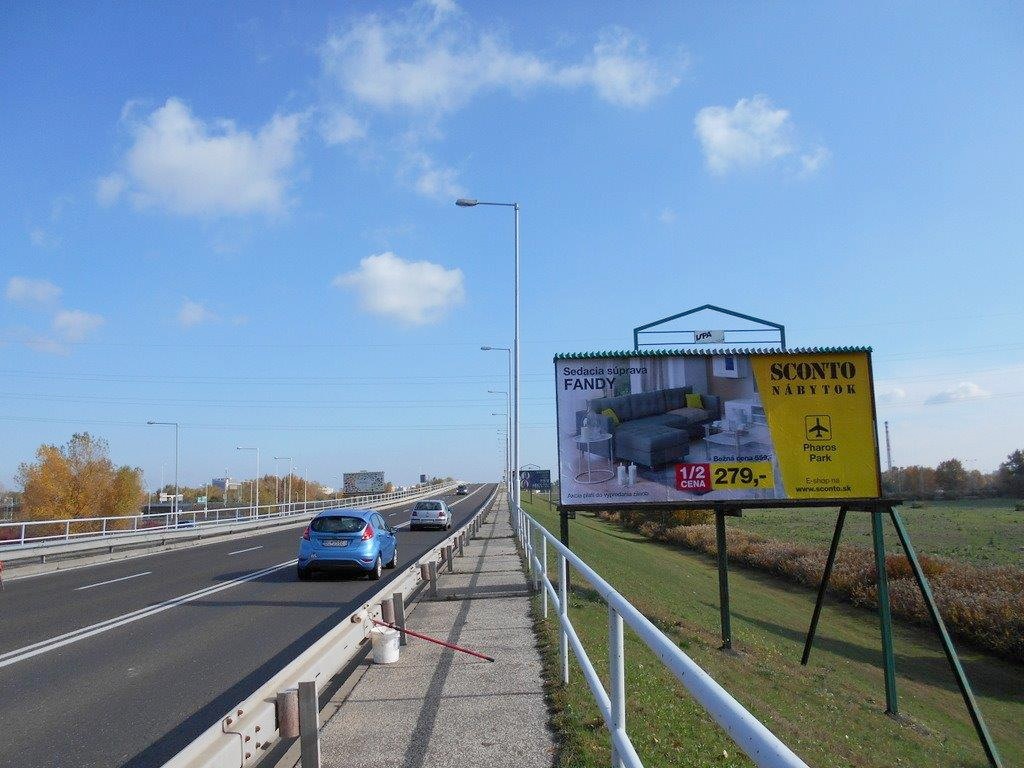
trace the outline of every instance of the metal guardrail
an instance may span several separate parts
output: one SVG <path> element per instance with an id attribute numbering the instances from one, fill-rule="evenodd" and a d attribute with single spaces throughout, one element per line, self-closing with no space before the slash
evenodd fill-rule
<path id="1" fill-rule="evenodd" d="M 456 484 L 444 482 L 405 491 L 309 502 L 296 502 L 261 506 L 255 510 L 251 505 L 214 510 L 198 510 L 150 515 L 115 516 L 36 521 L 0 522 L 0 530 L 13 529 L 18 532 L 15 537 L 5 540 L 0 536 L 0 553 L 13 552 L 32 547 L 92 539 L 103 539 L 182 530 L 208 529 L 248 522 L 295 519 L 324 509 L 337 508 L 351 508 L 402 500 L 424 495 Z M 30 536 L 28 531 L 45 527 L 63 528 L 62 532 Z"/>
<path id="2" fill-rule="evenodd" d="M 394 592 L 411 595 L 422 583 L 420 563 L 436 562 L 446 546 L 453 546 L 463 532 L 489 511 L 497 493 L 497 488 L 479 509 L 456 531 L 423 555 L 397 578 L 375 594 L 357 610 L 328 632 L 166 763 L 163 768 L 244 768 L 255 765 L 279 740 L 276 706 L 277 694 L 304 681 L 315 681 L 319 689 L 354 659 L 369 635 L 373 618 L 381 618 L 380 602 L 390 600 Z"/>
<path id="3" fill-rule="evenodd" d="M 520 545 L 526 553 L 528 568 L 536 589 L 542 589 L 542 613 L 547 619 L 549 598 L 554 605 L 560 625 L 560 664 L 563 684 L 568 684 L 568 647 L 572 648 L 611 737 L 613 767 L 643 768 L 643 763 L 634 748 L 626 730 L 625 706 L 626 700 L 623 628 L 626 623 L 757 766 L 764 768 L 807 768 L 806 764 L 663 633 L 581 559 L 527 513 L 520 508 L 512 511 L 513 525 Z M 606 690 L 568 616 L 567 569 L 571 565 L 608 604 L 609 618 L 608 648 L 610 691 Z M 558 555 L 558 591 L 547 576 L 547 552 L 549 543 Z M 534 543 L 535 532 L 540 538 L 539 558 Z"/>

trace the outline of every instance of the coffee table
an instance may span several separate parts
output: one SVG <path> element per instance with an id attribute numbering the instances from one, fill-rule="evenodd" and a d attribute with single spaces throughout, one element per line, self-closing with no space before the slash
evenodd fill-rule
<path id="1" fill-rule="evenodd" d="M 615 477 L 615 471 L 612 467 L 613 463 L 611 444 L 612 434 L 602 432 L 585 435 L 578 435 L 574 438 L 578 446 L 580 454 L 580 468 L 586 461 L 586 469 L 575 474 L 574 479 L 580 484 L 593 484 L 607 481 Z M 589 450 L 590 444 L 607 442 L 608 460 L 608 468 L 592 467 L 591 454 Z"/>
<path id="2" fill-rule="evenodd" d="M 705 455 L 706 459 L 710 459 L 710 451 L 712 445 L 716 445 L 730 448 L 734 448 L 738 455 L 741 447 L 757 441 L 745 430 L 738 431 L 724 431 L 707 434 L 704 438 Z"/>

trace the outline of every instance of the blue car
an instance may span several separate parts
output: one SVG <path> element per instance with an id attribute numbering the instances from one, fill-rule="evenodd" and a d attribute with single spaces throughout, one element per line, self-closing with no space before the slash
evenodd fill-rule
<path id="1" fill-rule="evenodd" d="M 375 509 L 328 509 L 318 513 L 306 528 L 300 541 L 296 575 L 301 580 L 308 580 L 316 571 L 332 571 L 365 574 L 373 581 L 381 577 L 383 567 L 396 568 L 398 555 L 395 531 Z"/>

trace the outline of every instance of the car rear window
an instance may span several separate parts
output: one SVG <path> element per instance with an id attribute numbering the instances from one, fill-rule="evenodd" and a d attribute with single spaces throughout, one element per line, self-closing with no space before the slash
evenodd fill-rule
<path id="1" fill-rule="evenodd" d="M 311 523 L 311 529 L 316 532 L 321 533 L 355 533 L 360 531 L 366 526 L 366 521 L 360 518 L 345 516 L 325 516 L 315 518 Z"/>
<path id="2" fill-rule="evenodd" d="M 440 502 L 418 502 L 415 507 L 418 510 L 440 510 L 442 507 Z"/>

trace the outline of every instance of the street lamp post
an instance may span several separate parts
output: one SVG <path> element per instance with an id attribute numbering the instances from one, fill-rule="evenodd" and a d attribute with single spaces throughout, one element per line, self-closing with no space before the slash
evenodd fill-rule
<path id="1" fill-rule="evenodd" d="M 519 486 L 512 481 L 518 477 L 517 463 L 518 459 L 518 430 L 513 430 L 513 414 L 518 412 L 514 409 L 512 393 L 514 387 L 512 363 L 513 359 L 513 349 L 506 347 L 483 345 L 481 351 L 505 351 L 508 356 L 508 371 L 509 391 L 507 392 L 508 410 L 509 463 L 508 470 L 509 498 L 518 504 L 518 497 L 512 485 Z"/>
<path id="2" fill-rule="evenodd" d="M 156 425 L 173 426 L 175 430 L 175 485 L 174 496 L 172 500 L 172 512 L 175 525 L 177 524 L 178 508 L 178 487 L 179 449 L 179 422 L 167 422 L 150 420 L 146 422 L 149 425 Z"/>
<path id="3" fill-rule="evenodd" d="M 511 396 L 509 391 L 488 390 L 488 394 L 499 394 L 506 395 L 507 403 L 507 410 L 506 414 L 507 418 L 506 425 L 507 429 L 506 434 L 506 466 L 505 468 L 507 484 L 511 482 L 511 459 L 512 455 L 511 444 L 511 404 L 510 400 Z M 487 347 L 482 347 L 485 351 L 492 348 Z"/>
<path id="4" fill-rule="evenodd" d="M 257 447 L 236 446 L 236 450 L 248 450 L 255 451 L 256 459 L 255 497 L 255 513 L 258 518 L 259 511 L 259 484 L 260 462 L 260 449 Z"/>
<path id="5" fill-rule="evenodd" d="M 503 441 L 505 450 L 505 465 L 506 483 L 508 484 L 511 480 L 510 474 L 511 466 L 511 458 L 509 448 L 509 443 L 510 437 L 507 426 L 506 427 L 506 433 Z M 493 412 L 492 411 L 491 416 L 502 416 L 506 417 L 506 425 L 507 425 L 509 417 L 509 413 Z M 499 428 L 499 436 L 501 431 Z"/>
<path id="6" fill-rule="evenodd" d="M 286 479 L 286 483 L 285 492 L 288 506 L 290 509 L 290 469 L 289 471 L 289 478 Z M 285 460 L 291 462 L 294 457 L 274 456 L 275 461 Z M 275 472 L 279 475 L 279 465 L 275 465 Z M 277 498 L 275 501 L 279 501 Z"/>
<path id="7" fill-rule="evenodd" d="M 513 382 L 512 389 L 513 413 L 512 417 L 513 425 L 513 472 L 516 479 L 513 485 L 513 502 L 518 515 L 520 500 L 518 477 L 519 460 L 520 406 L 519 384 L 520 375 L 519 304 L 519 219 L 520 207 L 517 202 L 501 203 L 480 201 L 475 199 L 461 198 L 455 201 L 458 207 L 474 207 L 478 205 L 509 207 L 514 210 L 514 324 L 513 347 L 511 354 L 513 366 Z"/>

